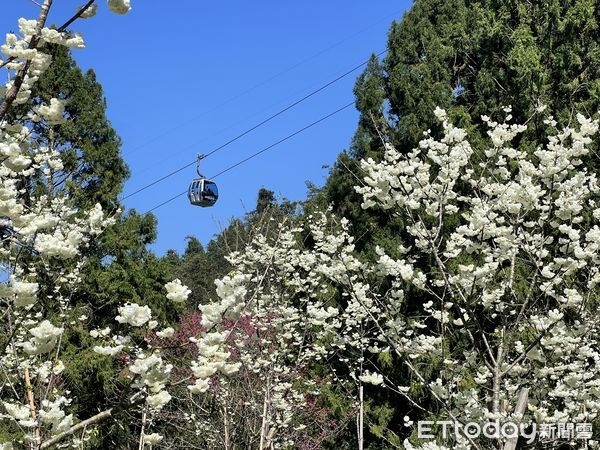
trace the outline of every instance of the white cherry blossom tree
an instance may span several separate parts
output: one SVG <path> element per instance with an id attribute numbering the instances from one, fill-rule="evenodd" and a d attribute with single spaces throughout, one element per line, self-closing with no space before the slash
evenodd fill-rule
<path id="1" fill-rule="evenodd" d="M 436 110 L 442 130 L 438 140 L 428 131 L 418 148 L 403 156 L 388 142 L 383 161 L 363 160 L 364 185 L 356 188 L 364 197 L 364 208 L 384 208 L 407 223 L 399 248 L 379 249 L 376 263 L 363 262 L 355 252 L 344 220 L 335 227 L 327 212 L 310 220 L 305 228 L 283 229 L 277 243 L 259 237 L 243 252 L 231 255 L 235 272 L 218 282 L 220 301 L 201 307 L 208 332 L 201 337 L 192 392 L 205 392 L 220 373 L 236 370 L 261 370 L 273 393 L 262 396 L 267 426 L 261 432 L 273 445 L 286 446 L 287 426 L 303 426 L 293 421 L 293 409 L 302 407 L 303 395 L 314 390 L 308 378 L 298 379 L 297 368 L 334 360 L 346 364 L 345 377 L 334 382 L 346 385 L 357 402 L 359 448 L 362 444 L 362 385 L 366 383 L 393 390 L 408 402 L 416 417 L 443 420 L 534 424 L 597 421 L 600 405 L 600 364 L 598 299 L 600 232 L 599 182 L 589 163 L 598 138 L 598 123 L 577 114 L 577 126 L 556 130 L 551 116 L 544 120 L 549 135 L 532 151 L 519 147 L 519 137 L 527 125 L 510 124 L 510 107 L 501 123 L 483 117 L 490 138 L 484 148 L 472 148 L 464 130 L 452 126 L 443 110 Z M 421 442 L 408 428 L 405 448 L 496 448 L 515 449 L 515 439 L 438 435 L 437 441 Z M 222 323 L 249 318 L 259 331 L 275 330 L 261 337 L 267 351 L 241 358 L 234 366 L 230 363 L 232 347 L 244 355 L 244 341 L 229 341 Z M 389 353 L 405 368 L 406 379 L 395 379 L 380 365 L 378 355 Z M 562 442 L 560 436 L 551 442 L 535 441 L 534 448 L 554 448 Z M 274 394 L 288 391 L 297 393 L 286 402 Z M 285 381 L 292 374 L 296 382 Z"/>
<path id="2" fill-rule="evenodd" d="M 50 181 L 52 171 L 62 169 L 59 154 L 37 144 L 29 127 L 18 123 L 45 121 L 51 126 L 66 121 L 64 103 L 69 99 L 53 99 L 20 117 L 13 119 L 12 106 L 24 104 L 28 99 L 33 85 L 52 62 L 51 56 L 43 51 L 47 42 L 76 49 L 85 47 L 82 36 L 67 32 L 67 28 L 78 19 L 92 17 L 98 8 L 94 0 L 90 0 L 59 28 L 47 28 L 46 22 L 53 0 L 43 0 L 38 18 L 33 20 L 19 19 L 19 34 L 9 33 L 0 49 L 4 56 L 0 61 L 0 68 L 7 72 L 9 81 L 0 88 L 0 265 L 3 277 L 0 286 L 0 299 L 2 303 L 0 351 L 0 416 L 13 436 L 11 442 L 0 443 L 0 448 L 24 448 L 39 449 L 80 444 L 89 438 L 95 424 L 111 416 L 114 409 L 101 411 L 93 417 L 79 418 L 68 412 L 73 400 L 60 378 L 66 364 L 61 359 L 62 343 L 71 329 L 86 323 L 87 317 L 71 305 L 70 298 L 78 288 L 83 260 L 81 250 L 114 221 L 97 205 L 88 211 L 75 208 L 66 193 L 52 189 Z M 168 335 L 173 329 L 161 329 L 147 306 L 123 302 L 115 321 L 115 329 L 91 330 L 90 335 L 99 341 L 93 350 L 105 356 L 127 355 L 132 393 L 126 404 L 141 408 L 140 448 L 160 442 L 162 436 L 147 431 L 152 419 L 170 399 L 166 386 L 172 366 L 161 358 L 160 350 L 153 349 L 135 330 L 157 330 L 157 334 Z M 190 292 L 177 280 L 165 286 L 167 297 L 174 302 L 184 302 Z M 130 0 L 108 0 L 108 6 L 114 13 L 123 14 L 130 10 Z"/>
<path id="3" fill-rule="evenodd" d="M 548 135 L 533 150 L 518 140 L 528 124 L 511 124 L 509 107 L 502 122 L 482 117 L 489 130 L 487 144 L 473 148 L 464 130 L 454 127 L 439 108 L 440 136 L 427 132 L 419 147 L 404 155 L 386 141 L 383 161 L 363 160 L 363 208 L 383 208 L 406 223 L 397 248 L 377 248 L 378 260 L 371 263 L 355 252 L 347 221 L 332 217 L 330 210 L 307 217 L 302 225 L 283 224 L 275 240 L 259 234 L 243 251 L 229 255 L 234 271 L 217 282 L 218 300 L 201 306 L 203 329 L 190 340 L 198 351 L 189 368 L 189 394 L 212 399 L 221 407 L 221 419 L 204 427 L 203 432 L 228 434 L 242 418 L 256 436 L 253 444 L 262 449 L 298 446 L 314 426 L 309 410 L 326 386 L 335 386 L 356 403 L 358 448 L 364 446 L 364 389 L 391 389 L 410 405 L 413 417 L 406 417 L 406 424 L 425 417 L 460 422 L 517 421 L 526 425 L 565 422 L 597 422 L 600 408 L 599 286 L 600 212 L 598 181 L 591 164 L 598 141 L 598 122 L 577 114 L 577 125 L 556 131 L 552 117 L 545 120 Z M 62 164 L 57 154 L 35 143 L 29 128 L 11 119 L 11 106 L 26 103 L 32 86 L 52 61 L 44 51 L 45 42 L 83 49 L 83 37 L 65 32 L 76 19 L 93 17 L 98 5 L 90 0 L 59 29 L 45 27 L 52 0 L 43 0 L 38 20 L 19 20 L 19 34 L 7 34 L 0 67 L 9 72 L 9 81 L 0 90 L 0 262 L 3 276 L 0 297 L 4 309 L 0 321 L 1 418 L 15 431 L 13 440 L 0 446 L 36 449 L 82 444 L 95 424 L 116 414 L 112 407 L 86 419 L 68 413 L 73 399 L 60 380 L 66 363 L 61 359 L 62 342 L 70 328 L 86 322 L 85 314 L 73 308 L 69 299 L 78 287 L 83 258 L 80 251 L 112 221 L 98 205 L 88 211 L 74 208 L 65 193 L 34 189 Z M 107 358 L 122 358 L 129 387 L 122 406 L 140 414 L 138 448 L 159 445 L 164 438 L 151 427 L 173 397 L 169 390 L 174 366 L 167 349 L 155 344 L 149 335 L 168 340 L 176 331 L 155 321 L 150 307 L 123 300 L 112 327 L 88 330 L 97 343 L 92 350 Z M 407 427 L 404 448 L 515 449 L 515 439 L 437 435 L 436 441 L 423 442 Z M 55 99 L 26 114 L 29 121 L 64 122 L 64 99 Z M 167 300 L 184 304 L 190 291 L 177 280 L 165 286 Z M 130 10 L 129 0 L 108 0 L 111 11 L 122 15 Z M 241 404 L 235 386 L 245 380 L 253 389 Z M 533 448 L 555 448 L 561 439 L 531 443 Z M 404 369 L 391 371 L 381 361 L 391 361 Z M 214 441 L 229 447 L 229 437 Z M 328 366 L 326 375 L 314 372 Z"/>

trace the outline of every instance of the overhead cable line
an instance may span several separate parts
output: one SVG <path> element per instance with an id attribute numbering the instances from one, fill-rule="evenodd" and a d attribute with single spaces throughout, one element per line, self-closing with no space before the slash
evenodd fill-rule
<path id="1" fill-rule="evenodd" d="M 280 144 L 311 128 L 320 123 L 354 105 L 354 101 L 349 103 L 326 115 L 283 138 L 260 150 L 232 165 L 219 172 L 210 178 L 211 180 L 241 165 Z M 181 192 L 145 212 L 148 213 L 153 211 L 171 202 L 187 193 L 187 188 L 185 191 Z"/>
<path id="2" fill-rule="evenodd" d="M 269 122 L 310 98 L 359 69 L 366 65 L 371 60 L 369 59 L 354 67 L 313 91 L 282 109 L 260 122 L 238 135 L 221 145 L 204 154 L 206 158 L 235 142 L 253 131 Z M 161 177 L 125 196 L 120 200 L 125 200 L 153 186 L 190 167 L 196 164 L 195 160 Z M 378 57 L 384 55 L 388 50 L 384 50 L 376 55 Z"/>
<path id="3" fill-rule="evenodd" d="M 250 93 L 258 88 L 263 86 L 285 74 L 326 53 L 349 40 L 353 39 L 374 27 L 384 20 L 388 20 L 391 17 L 396 17 L 406 9 L 402 8 L 384 16 L 374 22 L 352 34 L 336 42 L 312 55 L 277 73 L 247 89 L 229 98 L 220 104 L 193 117 L 185 123 L 181 123 L 128 150 L 131 152 L 145 147 L 149 144 L 155 142 L 159 139 L 169 134 L 202 117 L 213 112 L 230 103 Z"/>

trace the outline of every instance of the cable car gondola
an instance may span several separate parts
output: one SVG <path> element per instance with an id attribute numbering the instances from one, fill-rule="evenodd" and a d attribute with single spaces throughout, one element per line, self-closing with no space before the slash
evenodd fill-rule
<path id="1" fill-rule="evenodd" d="M 199 178 L 194 179 L 190 184 L 188 191 L 188 198 L 191 204 L 195 206 L 206 207 L 214 206 L 218 198 L 218 189 L 216 183 L 208 179 L 201 174 L 199 168 L 200 160 L 204 158 L 204 155 L 197 155 L 197 171 Z"/>

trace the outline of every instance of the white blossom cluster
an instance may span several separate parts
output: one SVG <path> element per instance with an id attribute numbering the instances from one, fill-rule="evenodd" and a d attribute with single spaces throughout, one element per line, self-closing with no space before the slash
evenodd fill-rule
<path id="1" fill-rule="evenodd" d="M 510 124 L 510 106 L 501 124 L 483 116 L 491 143 L 487 148 L 474 150 L 466 139 L 466 132 L 452 126 L 443 110 L 435 110 L 445 132 L 439 141 L 427 133 L 419 148 L 404 156 L 388 144 L 383 161 L 364 160 L 365 186 L 356 188 L 364 197 L 363 207 L 383 207 L 407 221 L 405 247 L 396 252 L 401 258 L 391 258 L 380 248 L 379 272 L 399 282 L 396 297 L 403 298 L 406 287 L 413 286 L 424 293 L 420 314 L 407 322 L 398 316 L 387 334 L 399 355 L 403 355 L 416 380 L 425 381 L 417 366 L 435 356 L 443 361 L 437 379 L 428 381 L 431 394 L 448 413 L 464 419 L 486 420 L 510 417 L 520 391 L 528 388 L 528 404 L 524 423 L 592 422 L 600 412 L 600 353 L 599 342 L 600 318 L 598 312 L 600 188 L 596 174 L 586 164 L 592 144 L 598 140 L 598 122 L 577 114 L 577 126 L 554 131 L 533 151 L 513 147 L 511 143 L 527 126 Z M 425 258 L 433 262 L 434 269 L 426 275 L 417 268 Z M 454 352 L 452 346 L 466 340 L 471 343 L 467 351 Z M 557 123 L 549 116 L 544 122 L 550 129 Z M 474 442 L 462 442 L 460 448 L 473 448 Z M 475 373 L 474 383 L 464 384 Z"/>
<path id="2" fill-rule="evenodd" d="M 318 362 L 325 363 L 329 359 L 342 354 L 352 355 L 349 364 L 357 376 L 349 382 L 353 387 L 358 381 L 358 374 L 364 383 L 382 384 L 382 375 L 361 371 L 357 356 L 367 348 L 366 333 L 375 326 L 359 297 L 368 290 L 367 286 L 349 274 L 363 267 L 353 254 L 354 246 L 348 231 L 348 221 L 337 223 L 328 219 L 328 214 L 320 213 L 310 217 L 306 229 L 283 227 L 275 242 L 260 234 L 242 252 L 230 254 L 230 263 L 237 270 L 216 282 L 219 301 L 199 306 L 204 316 L 202 323 L 208 331 L 195 340 L 198 350 L 198 359 L 191 367 L 197 381 L 189 389 L 194 393 L 211 392 L 232 411 L 236 406 L 230 392 L 239 379 L 253 379 L 254 395 L 246 400 L 244 407 L 236 416 L 253 417 L 265 424 L 261 432 L 267 441 L 276 448 L 298 445 L 293 439 L 294 431 L 305 429 L 303 412 L 308 398 L 319 395 L 320 387 L 333 382 L 317 383 L 303 375 Z M 343 286 L 348 307 L 342 312 L 335 300 L 336 293 L 334 286 Z M 313 247 L 305 249 L 298 246 L 298 234 L 309 232 L 314 241 Z M 378 306 L 369 300 L 370 313 L 378 311 Z M 338 227 L 338 235 L 324 231 L 331 227 Z M 211 387 L 218 384 L 219 388 L 212 391 Z M 370 346 L 375 353 L 378 347 Z"/>
<path id="3" fill-rule="evenodd" d="M 128 13 L 131 9 L 130 2 L 130 0 L 108 0 L 108 5 L 111 11 L 117 14 L 124 14 Z"/>
<path id="4" fill-rule="evenodd" d="M 136 303 L 128 303 L 118 308 L 118 314 L 114 319 L 120 326 L 121 330 L 114 330 L 110 327 L 91 330 L 89 335 L 100 344 L 93 347 L 93 351 L 100 355 L 108 357 L 126 356 L 128 360 L 127 369 L 130 375 L 131 385 L 137 392 L 130 399 L 133 408 L 141 405 L 142 415 L 148 423 L 169 403 L 172 397 L 167 388 L 170 382 L 173 365 L 164 358 L 163 351 L 159 348 L 155 348 L 145 339 L 141 341 L 134 337 L 134 330 L 141 330 L 147 335 L 158 327 L 158 321 L 152 319 L 152 310 L 146 305 L 140 305 Z M 186 299 L 190 290 L 178 280 L 165 285 L 167 292 L 173 292 L 173 287 L 178 295 L 177 302 L 181 302 L 179 298 L 184 292 Z M 162 442 L 163 436 L 158 433 L 144 433 L 142 437 L 142 445 L 150 446 Z M 171 327 L 167 327 L 156 332 L 156 336 L 162 339 L 167 339 L 173 336 L 176 331 Z"/>
<path id="5" fill-rule="evenodd" d="M 190 289 L 183 285 L 179 279 L 176 279 L 166 284 L 165 287 L 167 291 L 167 298 L 172 301 L 176 303 L 185 303 L 190 295 L 191 291 Z"/>
<path id="6" fill-rule="evenodd" d="M 364 185 L 356 188 L 364 197 L 364 208 L 384 208 L 406 223 L 397 248 L 376 248 L 377 264 L 367 264 L 355 253 L 347 222 L 330 220 L 328 212 L 309 218 L 307 229 L 282 227 L 276 240 L 258 235 L 246 249 L 229 256 L 235 271 L 217 282 L 218 301 L 201 306 L 206 332 L 197 339 L 198 359 L 192 368 L 197 382 L 189 388 L 194 392 L 223 392 L 227 364 L 238 363 L 239 378 L 259 374 L 258 395 L 248 400 L 246 414 L 267 420 L 266 428 L 259 430 L 277 448 L 288 444 L 307 396 L 319 389 L 309 378 L 298 376 L 316 362 L 345 364 L 344 374 L 334 371 L 333 381 L 357 398 L 358 387 L 390 389 L 417 405 L 425 390 L 430 404 L 437 405 L 440 418 L 478 421 L 516 419 L 528 423 L 592 422 L 600 413 L 600 318 L 598 312 L 600 189 L 596 174 L 586 165 L 592 144 L 598 143 L 598 123 L 577 115 L 578 126 L 553 131 L 533 150 L 511 145 L 528 127 L 510 123 L 510 108 L 505 109 L 506 118 L 501 124 L 483 116 L 489 130 L 487 147 L 472 148 L 465 131 L 453 126 L 442 109 L 435 110 L 444 131 L 438 140 L 428 131 L 417 149 L 403 155 L 387 142 L 383 161 L 363 160 Z M 443 444 L 404 442 L 406 449 L 486 448 L 487 443 L 449 437 Z M 393 358 L 405 367 L 411 379 L 394 381 L 381 361 Z M 527 391 L 527 409 L 513 413 L 518 395 Z M 434 364 L 433 376 L 421 368 Z M 549 117 L 545 123 L 551 129 L 556 123 Z M 384 294 L 377 288 L 386 284 Z"/>
<path id="7" fill-rule="evenodd" d="M 84 262 L 80 252 L 112 222 L 99 205 L 86 210 L 76 208 L 63 190 L 55 186 L 52 181 L 63 168 L 60 154 L 56 150 L 41 146 L 30 129 L 30 123 L 42 121 L 51 127 L 70 120 L 64 109 L 69 99 L 52 99 L 28 112 L 21 122 L 11 122 L 6 113 L 11 106 L 25 104 L 30 96 L 32 87 L 52 62 L 52 56 L 44 52 L 45 44 L 50 43 L 78 49 L 85 47 L 82 36 L 46 27 L 44 10 L 48 4 L 40 8 L 40 18 L 32 20 L 18 19 L 18 33 L 7 33 L 5 42 L 0 45 L 0 67 L 7 72 L 8 82 L 0 86 L 0 208 L 0 265 L 4 276 L 0 284 L 0 300 L 4 306 L 1 322 L 3 340 L 0 369 L 4 387 L 0 400 L 2 404 L 0 420 L 14 422 L 12 442 L 0 443 L 0 448 L 10 448 L 13 443 L 19 448 L 37 448 L 46 441 L 70 429 L 79 419 L 68 412 L 71 402 L 70 393 L 57 382 L 66 366 L 61 359 L 62 341 L 69 328 L 80 324 L 73 317 L 74 312 L 69 302 L 80 281 L 79 273 Z M 110 1 L 110 8 L 121 13 L 129 9 L 129 1 Z M 89 429 L 77 436 L 67 435 L 67 442 L 86 440 L 93 429 Z M 90 16 L 95 7 L 84 14 Z"/>

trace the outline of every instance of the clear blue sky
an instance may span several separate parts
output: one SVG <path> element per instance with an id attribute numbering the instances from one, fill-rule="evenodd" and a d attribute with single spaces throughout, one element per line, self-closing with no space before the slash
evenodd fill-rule
<path id="1" fill-rule="evenodd" d="M 83 33 L 88 49 L 73 52 L 81 67 L 94 69 L 107 97 L 109 118 L 123 140 L 122 153 L 133 174 L 125 186 L 125 195 L 196 158 L 196 153 L 206 153 L 306 94 L 384 49 L 389 26 L 393 19 L 400 20 L 412 2 L 407 0 L 254 1 L 164 1 L 132 0 L 132 12 L 124 16 L 109 14 L 105 0 L 99 0 L 99 14 L 91 20 L 75 22 L 72 29 Z M 195 235 L 205 244 L 234 217 L 238 217 L 254 208 L 258 191 L 262 186 L 294 201 L 305 198 L 307 180 L 322 186 L 328 173 L 322 166 L 332 164 L 339 152 L 348 147 L 357 123 L 357 112 L 351 108 L 218 178 L 221 198 L 213 208 L 191 207 L 184 196 L 155 211 L 159 224 L 157 241 L 152 247 L 159 255 L 171 248 L 181 251 L 185 248 L 185 235 Z M 207 159 L 202 172 L 210 176 L 353 100 L 352 89 L 357 72 Z M 195 168 L 191 168 L 125 201 L 125 206 L 144 212 L 185 189 L 195 174 Z M 0 31 L 16 31 L 18 17 L 35 18 L 37 7 L 29 0 L 10 0 L 3 8 Z M 62 23 L 84 0 L 55 0 L 49 23 Z"/>

